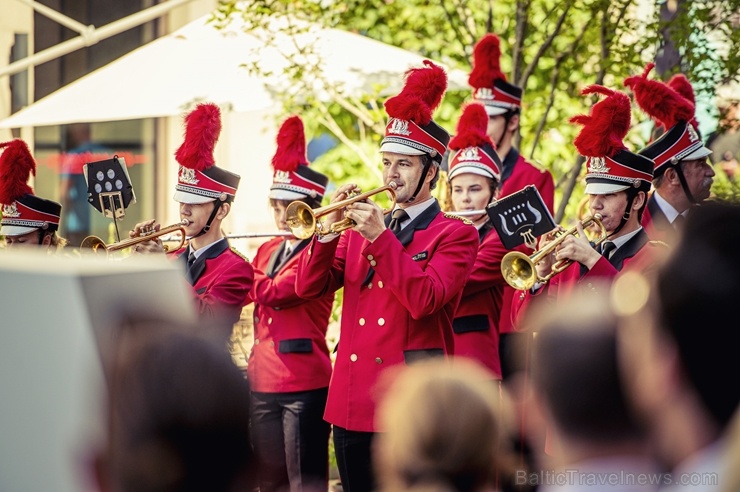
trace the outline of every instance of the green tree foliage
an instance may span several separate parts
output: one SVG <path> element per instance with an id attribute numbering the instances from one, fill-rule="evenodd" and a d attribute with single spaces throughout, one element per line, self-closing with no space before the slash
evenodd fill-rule
<path id="1" fill-rule="evenodd" d="M 712 93 L 718 85 L 739 80 L 740 48 L 740 0 L 705 0 L 697 3 L 686 0 L 445 0 L 431 3 L 420 0 L 348 0 L 343 2 L 279 0 L 253 0 L 245 3 L 223 0 L 213 18 L 216 25 L 224 25 L 236 17 L 243 19 L 248 30 L 259 31 L 274 17 L 301 19 L 358 33 L 469 72 L 473 46 L 486 32 L 494 32 L 502 39 L 502 67 L 509 80 L 525 88 L 520 134 L 516 142 L 524 156 L 553 172 L 556 180 L 556 220 L 571 219 L 583 194 L 581 180 L 583 159 L 576 155 L 572 142 L 580 128 L 568 122 L 573 115 L 586 112 L 596 100 L 579 95 L 582 88 L 590 84 L 602 84 L 622 91 L 625 77 L 641 72 L 647 62 L 657 60 L 659 75 L 665 79 L 680 70 L 694 82 L 698 93 Z M 331 101 L 317 99 L 310 89 L 321 74 L 311 56 L 311 46 L 305 46 L 303 55 L 295 58 L 282 76 L 292 81 L 294 90 L 282 94 L 286 112 L 302 114 L 310 136 L 329 131 L 341 145 L 313 163 L 338 183 L 358 182 L 364 187 L 380 185 L 377 148 L 383 133 L 386 116 L 382 109 L 383 87 L 367 94 L 346 94 L 336 87 Z M 453 132 L 463 102 L 470 98 L 470 90 L 448 92 L 434 119 Z M 636 151 L 647 143 L 651 122 L 635 108 L 633 120 L 634 127 L 627 138 L 627 146 Z"/>

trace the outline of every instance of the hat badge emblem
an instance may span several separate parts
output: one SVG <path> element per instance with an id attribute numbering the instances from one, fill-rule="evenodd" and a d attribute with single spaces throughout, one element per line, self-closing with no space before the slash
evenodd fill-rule
<path id="1" fill-rule="evenodd" d="M 197 185 L 199 181 L 196 177 L 196 170 L 194 169 L 183 167 L 181 166 L 180 170 L 179 181 L 184 184 Z"/>
<path id="2" fill-rule="evenodd" d="M 476 92 L 476 98 L 483 100 L 494 100 L 495 96 L 493 90 L 490 88 L 479 88 Z"/>
<path id="3" fill-rule="evenodd" d="M 399 119 L 395 117 L 392 121 L 388 131 L 389 133 L 407 136 L 411 134 L 409 130 L 409 121 Z"/>
<path id="4" fill-rule="evenodd" d="M 467 147 L 460 152 L 459 160 L 466 161 L 480 161 L 481 159 L 478 147 Z"/>
<path id="5" fill-rule="evenodd" d="M 274 174 L 274 182 L 287 184 L 292 182 L 292 180 L 289 172 L 287 171 L 281 170 L 277 170 Z"/>
<path id="6" fill-rule="evenodd" d="M 2 210 L 2 214 L 3 218 L 17 218 L 21 215 L 17 208 L 17 203 L 13 202 L 12 204 L 7 204 L 3 206 Z"/>
<path id="7" fill-rule="evenodd" d="M 588 169 L 592 173 L 605 174 L 609 174 L 610 168 L 606 166 L 606 160 L 602 157 L 590 157 Z"/>
<path id="8" fill-rule="evenodd" d="M 687 130 L 689 135 L 689 138 L 692 143 L 697 141 L 699 138 L 697 133 L 694 128 L 692 124 L 689 123 L 687 126 Z"/>

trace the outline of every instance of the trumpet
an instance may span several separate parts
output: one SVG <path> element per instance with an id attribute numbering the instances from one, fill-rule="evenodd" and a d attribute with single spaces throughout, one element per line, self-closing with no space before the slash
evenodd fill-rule
<path id="1" fill-rule="evenodd" d="M 509 285 L 518 290 L 529 290 L 536 282 L 545 283 L 555 275 L 565 270 L 574 261 L 570 260 L 559 260 L 552 265 L 550 273 L 541 278 L 537 273 L 535 265 L 545 257 L 553 252 L 568 236 L 577 234 L 577 225 L 559 235 L 554 241 L 529 256 L 518 251 L 511 251 L 502 258 L 501 269 L 504 278 Z M 580 223 L 584 230 L 595 224 L 601 231 L 600 236 L 591 243 L 596 246 L 608 237 L 599 213 L 592 216 L 587 218 Z"/>
<path id="2" fill-rule="evenodd" d="M 286 210 L 286 222 L 294 237 L 305 240 L 315 234 L 324 235 L 341 232 L 354 226 L 356 222 L 347 218 L 325 226 L 319 219 L 323 216 L 348 206 L 353 203 L 364 200 L 371 196 L 384 192 L 388 193 L 393 203 L 389 208 L 383 210 L 384 215 L 390 213 L 395 205 L 396 201 L 395 189 L 398 185 L 392 180 L 389 184 L 360 194 L 355 194 L 343 200 L 326 206 L 312 209 L 302 201 L 294 201 L 289 204 Z"/>
<path id="3" fill-rule="evenodd" d="M 88 249 L 95 253 L 99 253 L 104 251 L 108 253 L 121 250 L 149 240 L 179 231 L 181 235 L 180 237 L 179 244 L 175 250 L 182 248 L 186 240 L 186 232 L 184 228 L 189 223 L 187 219 L 183 219 L 181 222 L 162 228 L 158 231 L 150 231 L 142 232 L 139 236 L 123 240 L 112 244 L 106 245 L 103 240 L 96 236 L 89 236 L 84 239 L 80 247 L 82 249 Z M 169 246 L 164 246 L 165 252 L 170 251 Z"/>

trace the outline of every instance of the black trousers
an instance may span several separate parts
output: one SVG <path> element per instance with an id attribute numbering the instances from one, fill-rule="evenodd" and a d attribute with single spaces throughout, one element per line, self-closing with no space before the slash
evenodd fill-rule
<path id="1" fill-rule="evenodd" d="M 338 469 L 341 479 L 343 492 L 373 492 L 376 488 L 376 483 L 372 460 L 372 442 L 376 433 L 368 432 L 351 431 L 334 425 L 333 430 L 333 438 Z"/>
<path id="2" fill-rule="evenodd" d="M 330 426 L 323 418 L 329 388 L 301 392 L 279 393 L 251 393 L 251 438 L 258 464 L 258 479 L 261 492 L 285 492 L 292 491 L 315 492 L 326 492 L 328 488 L 328 450 Z"/>

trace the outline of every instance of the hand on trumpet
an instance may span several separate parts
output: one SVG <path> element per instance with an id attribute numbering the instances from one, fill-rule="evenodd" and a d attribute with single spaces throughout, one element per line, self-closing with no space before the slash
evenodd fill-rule
<path id="1" fill-rule="evenodd" d="M 582 222 L 577 222 L 576 227 L 577 235 L 570 235 L 564 239 L 560 246 L 556 250 L 555 256 L 557 260 L 569 260 L 580 263 L 587 267 L 589 270 L 594 266 L 601 256 L 597 250 L 596 251 L 585 233 Z"/>
<path id="2" fill-rule="evenodd" d="M 360 192 L 362 190 L 355 184 L 349 183 L 338 187 L 330 199 L 329 206 L 346 199 L 352 195 Z M 322 222 L 325 224 L 333 224 L 342 220 L 345 218 L 345 209 L 340 208 L 322 216 Z"/>
<path id="3" fill-rule="evenodd" d="M 132 252 L 145 254 L 152 253 L 164 253 L 165 251 L 162 242 L 159 237 L 156 237 L 151 240 L 142 242 L 134 245 L 131 248 Z M 129 231 L 129 238 L 135 238 L 144 236 L 150 233 L 159 231 L 161 226 L 159 223 L 156 223 L 155 218 L 144 222 L 137 223 L 131 231 Z"/>
<path id="4" fill-rule="evenodd" d="M 372 242 L 386 229 L 383 210 L 378 204 L 371 200 L 364 200 L 355 202 L 348 205 L 345 210 L 345 217 L 355 222 L 353 229 L 359 233 L 366 239 Z"/>

